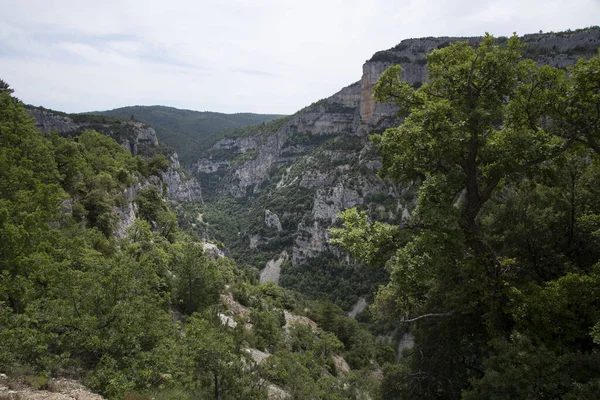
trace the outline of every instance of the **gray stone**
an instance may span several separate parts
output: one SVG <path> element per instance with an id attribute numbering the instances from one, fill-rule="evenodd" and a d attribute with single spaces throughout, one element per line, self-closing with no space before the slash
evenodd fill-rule
<path id="1" fill-rule="evenodd" d="M 266 211 L 265 209 L 265 217 L 264 221 L 266 226 L 269 228 L 275 229 L 278 231 L 282 231 L 283 229 L 280 221 L 277 215 L 277 214 L 274 213 L 267 209 Z"/>

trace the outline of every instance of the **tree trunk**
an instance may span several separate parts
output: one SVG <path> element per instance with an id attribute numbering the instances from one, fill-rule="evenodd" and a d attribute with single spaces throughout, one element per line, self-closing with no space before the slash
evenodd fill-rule
<path id="1" fill-rule="evenodd" d="M 215 400 L 219 400 L 220 396 L 219 384 L 218 375 L 215 373 L 213 373 L 214 379 L 214 396 Z"/>

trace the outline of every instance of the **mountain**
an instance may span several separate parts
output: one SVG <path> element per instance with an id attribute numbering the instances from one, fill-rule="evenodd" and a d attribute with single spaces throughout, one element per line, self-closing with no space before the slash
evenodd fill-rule
<path id="1" fill-rule="evenodd" d="M 190 171 L 200 181 L 206 203 L 203 217 L 208 234 L 224 242 L 238 260 L 262 270 L 262 280 L 272 280 L 305 293 L 335 301 L 348 309 L 362 295 L 369 295 L 385 277 L 384 272 L 372 273 L 353 263 L 341 249 L 329 243 L 329 229 L 339 223 L 337 215 L 346 208 L 355 207 L 368 211 L 372 218 L 399 224 L 409 218 L 414 208 L 414 188 L 398 186 L 377 176 L 381 163 L 367 136 L 398 124 L 395 105 L 376 103 L 372 98 L 374 86 L 383 72 L 392 65 L 400 64 L 404 69 L 402 78 L 414 87 L 419 87 L 427 78 L 426 56 L 429 52 L 461 40 L 477 45 L 483 38 L 440 37 L 404 40 L 393 48 L 375 53 L 363 66 L 361 79 L 328 98 L 320 100 L 288 117 L 230 132 L 222 139 L 196 153 Z M 572 65 L 581 57 L 588 58 L 596 54 L 600 41 L 600 27 L 567 32 L 525 35 L 521 39 L 525 46 L 523 54 L 539 63 L 562 68 Z M 508 38 L 499 36 L 497 43 L 504 44 Z"/>
<path id="2" fill-rule="evenodd" d="M 220 132 L 268 121 L 281 117 L 281 115 L 271 114 L 238 113 L 230 114 L 186 110 L 163 106 L 129 106 L 106 111 L 91 112 L 87 114 L 110 116 L 129 119 L 133 116 L 138 121 L 152 125 L 156 132 L 160 141 L 176 150 L 182 163 L 186 164 L 192 158 L 198 147 L 216 142 Z"/>
<path id="3" fill-rule="evenodd" d="M 0 288 L 0 398 L 177 399 L 375 398 L 381 368 L 372 365 L 376 349 L 373 335 L 333 305 L 305 301 L 300 295 L 272 285 L 257 285 L 257 279 L 223 256 L 217 247 L 179 225 L 173 205 L 189 205 L 202 200 L 193 197 L 195 188 L 180 182 L 172 189 L 170 180 L 182 177 L 175 152 L 159 144 L 154 129 L 144 123 L 103 116 L 73 115 L 25 105 L 12 95 L 12 89 L 0 78 Z M 191 197 L 180 197 L 185 190 Z M 355 373 L 363 377 L 356 383 Z"/>
<path id="4" fill-rule="evenodd" d="M 60 389 L 55 377 L 82 377 L 89 388 L 109 398 L 324 398 L 463 398 L 596 398 L 600 384 L 600 263 L 600 231 L 598 91 L 600 55 L 571 69 L 569 79 L 559 71 L 518 64 L 517 43 L 503 48 L 506 38 L 489 39 L 478 49 L 448 45 L 459 40 L 478 45 L 482 38 L 427 38 L 406 40 L 364 63 L 362 80 L 290 116 L 212 135 L 197 147 L 190 177 L 179 165 L 176 152 L 160 145 L 154 128 L 140 121 L 100 115 L 72 115 L 23 105 L 0 79 L 0 309 L 0 395 L 29 396 L 27 386 L 54 392 Z M 404 68 L 403 79 L 418 90 L 408 121 L 382 150 L 386 166 L 392 161 L 405 179 L 427 174 L 422 187 L 404 186 L 376 175 L 384 163 L 367 137 L 402 122 L 393 105 L 373 102 L 373 87 L 386 68 L 399 62 Z M 599 53 L 600 27 L 575 31 L 523 36 L 525 56 L 561 69 Z M 344 251 L 329 242 L 329 228 L 339 226 L 338 212 L 354 206 L 364 211 L 345 232 L 349 252 L 366 259 L 371 267 L 358 264 Z M 433 49 L 445 49 L 429 60 L 443 75 L 427 86 L 426 54 Z M 462 224 L 473 201 L 485 207 L 473 225 Z M 378 323 L 366 306 L 378 284 Z M 183 180 L 203 191 L 203 197 L 179 197 L 178 192 L 195 193 Z M 308 300 L 303 296 L 332 300 L 347 309 L 356 302 L 349 315 L 331 302 Z M 193 205 L 179 208 L 179 226 L 172 204 Z M 393 226 L 370 225 L 370 221 L 390 222 Z M 413 220 L 416 198 L 420 213 Z M 231 253 L 238 265 L 223 255 Z"/>
<path id="5" fill-rule="evenodd" d="M 55 131 L 64 136 L 76 136 L 87 130 L 94 130 L 114 139 L 134 156 L 139 156 L 156 162 L 161 156 L 165 158 L 166 168 L 157 173 L 166 188 L 166 195 L 170 200 L 180 202 L 202 202 L 201 188 L 195 178 L 191 176 L 181 167 L 177 153 L 171 149 L 159 143 L 156 132 L 151 126 L 140 122 L 127 120 L 116 117 L 97 116 L 81 114 L 69 114 L 40 107 L 26 106 L 27 113 L 35 119 L 35 126 L 43 133 Z"/>

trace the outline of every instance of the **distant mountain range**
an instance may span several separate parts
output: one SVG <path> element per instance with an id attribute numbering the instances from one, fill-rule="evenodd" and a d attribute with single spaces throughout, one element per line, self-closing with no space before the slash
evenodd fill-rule
<path id="1" fill-rule="evenodd" d="M 220 139 L 219 133 L 249 125 L 270 121 L 282 117 L 282 115 L 270 114 L 237 113 L 231 114 L 186 110 L 163 106 L 129 106 L 106 111 L 93 111 L 85 114 L 102 115 L 129 119 L 133 116 L 135 120 L 152 125 L 155 129 L 160 141 L 176 150 L 183 165 L 195 161 L 194 154 L 198 149 L 214 143 Z"/>

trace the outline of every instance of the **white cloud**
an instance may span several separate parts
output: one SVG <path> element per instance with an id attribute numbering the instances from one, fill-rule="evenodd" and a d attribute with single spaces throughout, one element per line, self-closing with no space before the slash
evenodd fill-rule
<path id="1" fill-rule="evenodd" d="M 105 109 L 134 104 L 162 104 L 192 109 L 228 112 L 250 111 L 268 113 L 291 113 L 360 79 L 362 63 L 376 51 L 392 47 L 404 38 L 429 36 L 467 36 L 480 35 L 487 31 L 495 35 L 581 28 L 600 22 L 600 3 L 596 0 L 520 0 L 405 1 L 383 0 L 362 1 L 352 0 L 290 0 L 134 1 L 106 0 L 102 2 L 84 1 L 4 0 L 0 6 L 0 76 L 11 84 L 22 101 L 71 112 Z"/>

